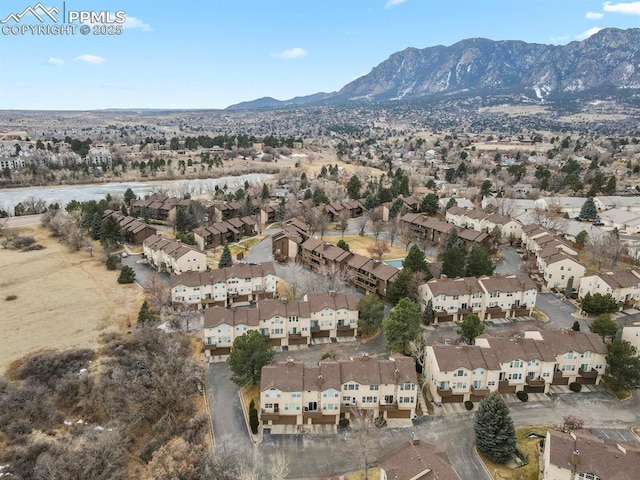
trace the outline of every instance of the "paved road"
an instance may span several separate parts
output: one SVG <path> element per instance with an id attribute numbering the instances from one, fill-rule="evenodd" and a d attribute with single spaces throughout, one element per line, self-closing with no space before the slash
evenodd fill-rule
<path id="1" fill-rule="evenodd" d="M 137 254 L 138 255 L 131 255 L 121 259 L 122 264 L 130 266 L 136 272 L 136 281 L 143 289 L 147 285 L 151 276 L 156 273 L 156 270 L 143 261 L 141 255 Z M 168 285 L 170 281 L 170 274 L 163 272 L 159 274 L 159 278 L 163 280 Z"/>
<path id="2" fill-rule="evenodd" d="M 229 366 L 225 362 L 210 364 L 207 370 L 206 377 L 207 395 L 212 418 L 212 428 L 216 442 L 226 438 L 230 439 L 235 446 L 249 451 L 253 448 L 249 438 L 241 407 L 237 386 L 230 381 L 231 374 Z"/>
<path id="3" fill-rule="evenodd" d="M 571 328 L 575 320 L 579 321 L 582 331 L 588 331 L 588 322 L 582 319 L 578 319 L 572 316 L 575 311 L 575 307 L 558 298 L 552 293 L 538 293 L 536 303 L 536 307 L 547 315 L 550 321 L 543 326 L 547 329 L 562 329 Z"/>
<path id="4" fill-rule="evenodd" d="M 495 271 L 502 275 L 508 275 L 517 274 L 521 273 L 522 258 L 512 246 L 506 246 L 501 248 L 502 257 L 497 263 Z"/>
<path id="5" fill-rule="evenodd" d="M 43 215 L 42 213 L 37 215 L 30 215 L 14 217 L 10 217 L 2 219 L 0 221 L 5 222 L 4 228 L 11 228 L 31 226 L 36 225 L 40 225 Z"/>

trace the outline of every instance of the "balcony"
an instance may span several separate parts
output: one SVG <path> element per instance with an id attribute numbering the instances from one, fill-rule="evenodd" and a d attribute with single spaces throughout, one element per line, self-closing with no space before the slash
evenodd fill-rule
<path id="1" fill-rule="evenodd" d="M 349 325 L 338 325 L 337 328 L 338 331 L 349 331 L 354 329 Z"/>
<path id="2" fill-rule="evenodd" d="M 277 421 L 280 417 L 279 413 L 265 412 L 263 411 L 261 414 L 261 421 L 264 422 L 273 421 Z"/>
<path id="3" fill-rule="evenodd" d="M 581 377 L 590 379 L 597 378 L 598 374 L 598 371 L 594 369 L 591 369 L 587 371 L 582 369 L 583 368 L 579 368 L 578 372 Z"/>
<path id="4" fill-rule="evenodd" d="M 477 388 L 472 385 L 471 388 L 471 394 L 475 396 L 485 396 L 489 394 L 490 392 L 489 388 Z"/>
<path id="5" fill-rule="evenodd" d="M 299 333 L 289 333 L 288 336 L 291 339 L 300 339 L 302 337 L 302 333 L 298 332 Z"/>
<path id="6" fill-rule="evenodd" d="M 527 385 L 534 387 L 540 387 L 545 385 L 545 380 L 541 378 L 532 379 L 531 377 L 527 376 L 526 375 L 525 381 Z"/>
<path id="7" fill-rule="evenodd" d="M 554 371 L 553 373 L 553 377 L 554 379 L 563 378 L 563 372 L 561 371 Z"/>
<path id="8" fill-rule="evenodd" d="M 459 308 L 458 310 L 458 314 L 462 315 L 469 314 L 473 313 L 473 309 L 471 308 Z"/>
<path id="9" fill-rule="evenodd" d="M 437 393 L 442 397 L 449 397 L 453 395 L 452 389 L 450 388 L 443 389 L 439 387 L 437 387 Z"/>
<path id="10" fill-rule="evenodd" d="M 395 402 L 391 403 L 379 404 L 379 410 L 382 411 L 390 411 L 397 410 L 398 408 L 398 404 Z"/>
<path id="11" fill-rule="evenodd" d="M 320 331 L 320 327 L 318 326 L 314 326 L 310 327 L 310 332 L 313 333 L 318 332 Z"/>

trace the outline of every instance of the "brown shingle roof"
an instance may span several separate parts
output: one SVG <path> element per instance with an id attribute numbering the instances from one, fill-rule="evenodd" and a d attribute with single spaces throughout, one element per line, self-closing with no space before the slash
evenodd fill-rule
<path id="1" fill-rule="evenodd" d="M 445 453 L 438 450 L 437 446 L 422 442 L 415 444 L 408 442 L 400 447 L 397 451 L 380 461 L 380 466 L 385 472 L 388 480 L 460 480 L 450 463 Z"/>

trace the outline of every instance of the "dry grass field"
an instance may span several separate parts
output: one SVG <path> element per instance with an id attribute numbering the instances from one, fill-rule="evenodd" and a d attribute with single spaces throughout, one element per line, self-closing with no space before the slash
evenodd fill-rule
<path id="1" fill-rule="evenodd" d="M 329 243 L 336 244 L 342 239 L 349 244 L 350 252 L 370 257 L 371 255 L 366 249 L 377 241 L 373 237 L 354 235 L 346 235 L 343 237 L 340 235 L 325 235 L 323 240 Z M 404 259 L 408 253 L 404 248 L 397 245 L 390 246 L 390 251 L 382 256 L 382 260 L 399 259 Z"/>
<path id="2" fill-rule="evenodd" d="M 3 332 L 0 338 L 0 373 L 4 372 L 9 363 L 31 352 L 43 349 L 61 349 L 73 347 L 95 347 L 100 334 L 111 329 L 126 328 L 129 322 L 135 322 L 143 297 L 143 291 L 135 285 L 121 285 L 117 283 L 117 272 L 107 270 L 96 256 L 92 257 L 86 252 L 71 253 L 44 229 L 38 228 L 20 228 L 20 235 L 31 235 L 46 249 L 26 252 L 8 249 L 0 249 L 0 262 L 2 274 L 0 278 L 0 299 L 1 305 L 0 326 Z M 10 295 L 18 296 L 15 300 L 5 300 Z"/>

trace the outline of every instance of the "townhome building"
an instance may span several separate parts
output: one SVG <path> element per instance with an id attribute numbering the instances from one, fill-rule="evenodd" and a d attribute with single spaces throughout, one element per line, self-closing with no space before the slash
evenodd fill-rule
<path id="1" fill-rule="evenodd" d="M 320 271 L 327 268 L 332 269 L 349 269 L 352 274 L 350 282 L 354 287 L 363 292 L 375 294 L 385 297 L 390 283 L 399 272 L 399 269 L 380 261 L 346 251 L 336 246 L 327 243 L 315 238 L 309 238 L 300 245 L 298 259 L 303 266 L 315 271 Z"/>
<path id="2" fill-rule="evenodd" d="M 537 297 L 537 289 L 533 281 L 526 275 L 500 275 L 496 274 L 490 277 L 468 277 L 452 279 L 446 278 L 433 279 L 418 286 L 420 308 L 424 311 L 429 307 L 433 310 L 435 323 L 446 321 L 462 322 L 469 314 L 476 314 L 482 320 L 486 320 L 516 316 L 531 316 Z"/>
<path id="3" fill-rule="evenodd" d="M 111 210 L 105 210 L 102 218 L 113 217 L 118 223 L 120 227 L 124 242 L 133 244 L 140 245 L 148 238 L 157 234 L 157 229 L 131 216 L 124 216 L 119 212 Z"/>
<path id="4" fill-rule="evenodd" d="M 556 289 L 564 292 L 570 286 L 577 291 L 586 272 L 586 267 L 580 263 L 578 257 L 570 255 L 562 251 L 554 250 L 540 253 L 537 258 L 537 262 L 539 270 L 543 277 L 544 285 L 549 289 Z"/>
<path id="5" fill-rule="evenodd" d="M 295 260 L 301 254 L 300 245 L 309 239 L 310 235 L 308 231 L 308 226 L 303 222 L 294 218 L 285 221 L 282 230 L 272 236 L 272 253 L 275 260 L 283 263 Z"/>
<path id="6" fill-rule="evenodd" d="M 206 355 L 211 359 L 218 359 L 229 354 L 235 338 L 244 334 L 249 330 L 258 330 L 272 347 L 279 348 L 285 347 L 289 349 L 293 347 L 343 340 L 354 340 L 357 334 L 358 310 L 358 300 L 355 295 L 330 293 L 332 294 L 309 294 L 301 300 L 273 299 L 256 300 L 255 307 L 234 307 L 226 308 L 215 306 L 206 309 L 204 313 L 204 345 Z"/>
<path id="7" fill-rule="evenodd" d="M 176 209 L 180 207 L 188 207 L 190 200 L 186 200 L 158 195 L 153 195 L 143 199 L 133 200 L 130 205 L 131 215 L 148 219 L 171 222 L 175 221 Z"/>
<path id="8" fill-rule="evenodd" d="M 640 477 L 640 444 L 636 442 L 618 442 L 608 439 L 604 440 L 585 430 L 574 430 L 571 434 L 548 429 L 544 443 L 542 480 L 603 480 L 607 479 L 626 480 L 634 480 Z"/>
<path id="9" fill-rule="evenodd" d="M 143 253 L 149 265 L 161 272 L 168 272 L 175 275 L 179 275 L 186 272 L 203 272 L 207 270 L 207 262 L 206 255 L 195 248 L 178 241 L 169 239 L 161 235 L 156 234 L 149 237 L 143 241 Z"/>
<path id="10" fill-rule="evenodd" d="M 387 419 L 405 420 L 409 426 L 415 415 L 418 393 L 418 384 L 414 359 L 394 354 L 388 361 L 364 355 L 347 360 L 332 360 L 322 361 L 317 365 L 311 365 L 289 359 L 285 362 L 263 367 L 260 385 L 260 419 L 264 427 L 279 425 L 315 425 L 322 424 L 337 425 L 341 418 L 351 418 L 358 409 L 366 414 Z"/>
<path id="11" fill-rule="evenodd" d="M 491 392 L 514 393 L 521 391 L 532 393 L 548 393 L 550 385 L 567 385 L 573 382 L 584 384 L 599 384 L 606 367 L 607 347 L 598 335 L 588 332 L 563 331 L 526 331 L 523 338 L 495 338 L 485 334 L 476 338 L 475 345 L 431 345 L 426 348 L 424 363 L 426 381 L 432 397 L 436 403 L 479 401 Z"/>
<path id="12" fill-rule="evenodd" d="M 237 218 L 217 222 L 205 227 L 197 228 L 194 232 L 194 238 L 199 248 L 203 250 L 233 243 L 238 241 L 245 236 L 253 236 L 257 234 L 255 229 L 256 221 L 251 217 L 247 217 Z"/>
<path id="13" fill-rule="evenodd" d="M 455 206 L 448 209 L 445 215 L 446 221 L 454 225 L 459 228 L 465 228 L 474 230 L 479 232 L 492 233 L 495 231 L 499 232 L 503 241 L 509 240 L 516 241 L 520 241 L 522 234 L 522 224 L 518 221 L 510 217 L 497 214 L 486 213 L 479 210 L 469 210 Z"/>
<path id="14" fill-rule="evenodd" d="M 383 458 L 379 462 L 380 471 L 379 480 L 461 480 L 452 466 L 445 452 L 439 447 L 419 440 L 416 434 L 412 433 L 410 440 L 391 454 Z"/>
<path id="15" fill-rule="evenodd" d="M 190 272 L 172 276 L 170 281 L 172 302 L 182 304 L 196 306 L 200 309 L 216 306 L 226 307 L 236 303 L 251 302 L 261 299 L 271 299 L 276 297 L 279 278 L 276 274 L 272 261 L 258 264 L 237 264 L 220 269 L 198 272 Z"/>
<path id="16" fill-rule="evenodd" d="M 407 213 L 401 217 L 401 221 L 408 225 L 416 239 L 425 240 L 434 244 L 441 244 L 454 226 L 453 225 L 434 218 L 428 217 L 422 214 L 414 213 Z M 462 227 L 457 229 L 459 237 L 463 242 L 467 250 L 474 244 L 482 245 L 486 247 L 489 243 L 490 239 L 489 235 L 484 232 Z"/>
<path id="17" fill-rule="evenodd" d="M 580 287 L 578 293 L 581 298 L 588 294 L 592 295 L 596 293 L 603 295 L 610 294 L 620 304 L 621 308 L 632 308 L 640 299 L 640 271 L 633 269 L 629 270 L 620 270 L 605 272 L 599 272 L 593 275 L 583 277 L 580 283 Z"/>

